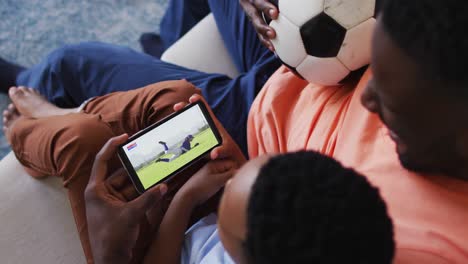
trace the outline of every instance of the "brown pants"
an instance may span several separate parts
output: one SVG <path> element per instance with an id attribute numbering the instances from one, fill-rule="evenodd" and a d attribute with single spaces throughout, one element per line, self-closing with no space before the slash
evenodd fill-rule
<path id="1" fill-rule="evenodd" d="M 178 102 L 187 101 L 189 97 L 195 93 L 201 92 L 187 81 L 169 81 L 155 84 L 136 90 L 125 92 L 118 92 L 96 98 L 89 102 L 81 113 L 35 119 L 27 118 L 20 118 L 12 129 L 12 147 L 18 159 L 23 165 L 44 175 L 53 175 L 62 178 L 64 185 L 68 190 L 68 194 L 80 238 L 88 263 L 92 263 L 92 255 L 88 235 L 84 198 L 84 191 L 88 181 L 95 156 L 109 138 L 126 133 L 131 135 L 165 117 L 173 112 L 173 105 Z"/>

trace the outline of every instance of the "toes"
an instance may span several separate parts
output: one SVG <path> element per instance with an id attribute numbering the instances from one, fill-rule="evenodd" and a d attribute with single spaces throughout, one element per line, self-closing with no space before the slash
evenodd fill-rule
<path id="1" fill-rule="evenodd" d="M 21 86 L 19 87 L 14 87 L 10 88 L 9 93 L 9 95 L 12 100 L 14 104 L 18 102 L 18 100 L 21 100 L 26 94 L 26 88 Z"/>
<path id="2" fill-rule="evenodd" d="M 28 89 L 27 87 L 28 91 L 35 94 L 39 94 L 39 93 L 36 89 L 30 88 L 28 86 Z"/>
<path id="3" fill-rule="evenodd" d="M 10 98 L 12 99 L 23 96 L 25 95 L 27 91 L 25 87 L 21 86 L 19 87 L 11 87 L 9 91 Z"/>
<path id="4" fill-rule="evenodd" d="M 8 92 L 10 97 L 15 96 L 16 92 L 17 94 L 18 88 L 16 87 L 10 87 L 9 91 Z"/>
<path id="5" fill-rule="evenodd" d="M 9 104 L 7 109 L 13 114 L 19 115 L 19 111 L 18 110 L 14 104 Z"/>
<path id="6" fill-rule="evenodd" d="M 19 86 L 17 90 L 17 94 L 21 95 L 25 95 L 29 93 L 29 91 L 27 87 L 23 86 Z"/>
<path id="7" fill-rule="evenodd" d="M 5 110 L 4 112 L 3 110 L 3 124 L 7 124 L 11 117 L 11 113 L 9 111 Z"/>
<path id="8" fill-rule="evenodd" d="M 3 117 L 7 118 L 11 115 L 10 112 L 11 111 L 5 110 L 3 112 Z"/>
<path id="9" fill-rule="evenodd" d="M 3 122 L 6 126 L 8 124 L 11 119 L 14 119 L 19 116 L 19 112 L 17 111 L 15 106 L 13 104 L 9 104 L 6 110 L 3 111 Z"/>

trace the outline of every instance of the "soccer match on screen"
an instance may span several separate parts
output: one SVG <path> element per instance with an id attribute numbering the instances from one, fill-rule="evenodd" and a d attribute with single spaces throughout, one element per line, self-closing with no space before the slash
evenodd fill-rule
<path id="1" fill-rule="evenodd" d="M 147 189 L 206 152 L 218 144 L 218 141 L 210 126 L 199 107 L 195 106 L 142 136 L 124 146 L 124 149 L 144 188 Z"/>

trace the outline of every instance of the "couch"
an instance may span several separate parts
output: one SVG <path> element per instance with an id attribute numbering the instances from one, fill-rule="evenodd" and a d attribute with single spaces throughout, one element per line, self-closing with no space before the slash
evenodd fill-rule
<path id="1" fill-rule="evenodd" d="M 85 263 L 84 255 L 82 250 L 65 190 L 58 178 L 50 177 L 43 180 L 36 180 L 25 173 L 12 152 L 0 161 L 0 186 L 4 186 L 0 192 L 0 255 L 4 264 L 15 263 L 70 263 Z M 162 60 L 202 71 L 225 74 L 231 77 L 235 77 L 239 74 L 224 45 L 212 15 L 209 15 L 198 24 L 163 54 Z"/>

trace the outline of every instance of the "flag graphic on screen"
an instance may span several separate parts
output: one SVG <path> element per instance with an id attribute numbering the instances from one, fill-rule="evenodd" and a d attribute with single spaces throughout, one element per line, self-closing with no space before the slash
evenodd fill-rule
<path id="1" fill-rule="evenodd" d="M 127 150 L 130 151 L 135 148 L 137 147 L 137 143 L 135 142 L 127 146 Z"/>

